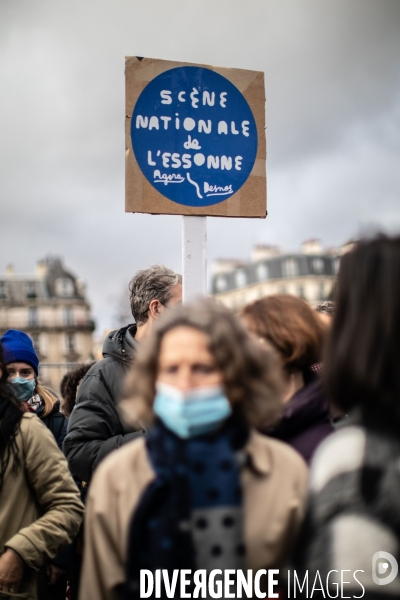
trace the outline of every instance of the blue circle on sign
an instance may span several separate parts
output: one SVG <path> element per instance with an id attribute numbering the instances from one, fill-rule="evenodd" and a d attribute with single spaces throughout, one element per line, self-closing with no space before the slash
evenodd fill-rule
<path id="1" fill-rule="evenodd" d="M 257 155 L 258 139 L 254 116 L 244 96 L 228 79 L 209 69 L 188 66 L 175 68 L 164 72 L 150 81 L 140 94 L 133 111 L 131 125 L 131 135 L 133 151 L 142 173 L 155 189 L 169 199 L 182 205 L 197 207 L 217 204 L 229 198 L 241 188 L 251 173 Z"/>

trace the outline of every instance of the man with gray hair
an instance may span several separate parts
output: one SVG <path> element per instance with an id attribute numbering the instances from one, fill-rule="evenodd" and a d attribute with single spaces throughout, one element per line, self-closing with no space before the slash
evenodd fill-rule
<path id="1" fill-rule="evenodd" d="M 137 328 L 135 339 L 139 342 L 145 338 L 150 332 L 155 322 L 166 308 L 178 303 L 182 302 L 182 277 L 164 266 L 156 265 L 145 270 L 137 272 L 129 284 L 131 311 L 134 317 Z"/>
<path id="2" fill-rule="evenodd" d="M 165 310 L 182 301 L 182 277 L 163 265 L 154 265 L 135 274 L 129 285 L 131 310 L 135 323 L 112 332 L 106 337 L 103 348 L 103 359 L 92 366 L 80 384 L 75 406 L 69 419 L 68 430 L 63 447 L 71 471 L 82 488 L 86 488 L 94 470 L 101 460 L 113 450 L 141 435 L 139 427 L 137 431 L 128 430 L 120 421 L 117 405 L 120 396 L 123 380 L 133 360 L 137 346 L 151 331 L 155 323 Z"/>

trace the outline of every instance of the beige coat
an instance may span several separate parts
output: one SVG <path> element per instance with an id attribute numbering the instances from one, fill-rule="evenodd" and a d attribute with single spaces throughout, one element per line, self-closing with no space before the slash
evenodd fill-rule
<path id="1" fill-rule="evenodd" d="M 130 443 L 110 455 L 97 469 L 89 492 L 85 522 L 85 550 L 80 593 L 80 600 L 121 600 L 117 589 L 124 581 L 124 567 L 131 517 L 145 488 L 156 477 L 148 459 L 144 439 Z M 281 442 L 261 435 L 253 431 L 245 450 L 248 459 L 241 473 L 241 477 L 244 499 L 245 540 L 248 568 L 255 569 L 280 567 L 287 558 L 303 515 L 307 489 L 307 468 L 302 458 L 292 448 Z"/>
<path id="2" fill-rule="evenodd" d="M 52 434 L 34 413 L 24 413 L 16 439 L 22 467 L 16 475 L 12 473 L 13 464 L 10 460 L 4 476 L 3 485 L 0 491 L 0 555 L 7 547 L 16 551 L 25 563 L 27 567 L 20 591 L 24 598 L 36 598 L 36 570 L 56 555 L 58 551 L 70 543 L 78 531 L 82 519 L 83 509 L 78 490 L 69 472 L 67 461 L 57 446 Z"/>

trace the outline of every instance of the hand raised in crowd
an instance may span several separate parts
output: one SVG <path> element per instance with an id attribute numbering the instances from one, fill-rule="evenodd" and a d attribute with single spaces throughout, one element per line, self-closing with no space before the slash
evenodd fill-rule
<path id="1" fill-rule="evenodd" d="M 14 551 L 8 548 L 5 553 L 0 558 L 0 592 L 18 593 L 21 581 L 24 573 L 24 569 L 22 561 Z"/>

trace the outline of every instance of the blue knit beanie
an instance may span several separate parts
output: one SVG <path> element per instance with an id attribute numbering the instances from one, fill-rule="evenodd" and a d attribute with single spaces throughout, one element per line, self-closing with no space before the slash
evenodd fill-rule
<path id="1" fill-rule="evenodd" d="M 3 348 L 5 366 L 12 362 L 25 362 L 32 366 L 37 376 L 38 374 L 39 359 L 34 349 L 32 341 L 28 335 L 22 331 L 10 329 L 0 338 Z"/>

